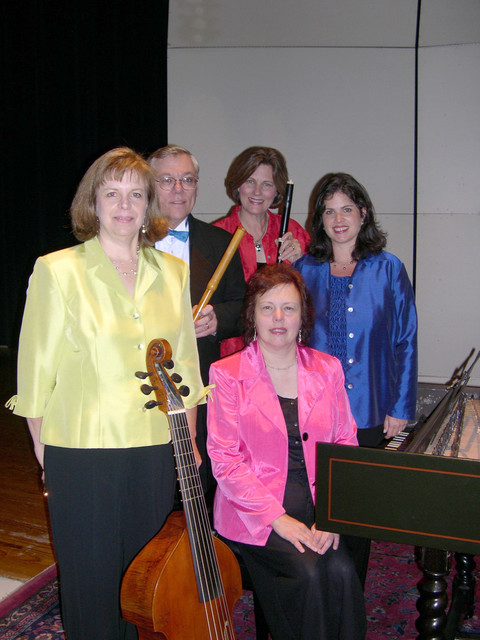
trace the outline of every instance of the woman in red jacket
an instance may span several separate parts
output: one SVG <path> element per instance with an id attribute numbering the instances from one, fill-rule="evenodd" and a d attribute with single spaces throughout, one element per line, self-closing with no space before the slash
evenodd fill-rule
<path id="1" fill-rule="evenodd" d="M 247 231 L 240 243 L 239 250 L 246 283 L 260 265 L 277 263 L 277 253 L 282 262 L 292 263 L 300 258 L 306 251 L 310 241 L 309 234 L 294 220 L 290 219 L 287 232 L 281 239 L 282 241 L 278 249 L 278 239 L 280 234 L 281 216 L 271 211 L 281 205 L 285 194 L 288 175 L 285 159 L 279 151 L 272 148 L 255 146 L 246 149 L 232 161 L 225 180 L 227 194 L 236 205 L 230 214 L 213 223 L 233 234 L 238 226 L 243 226 Z M 222 356 L 236 351 L 244 347 L 242 338 L 232 338 L 222 343 Z"/>

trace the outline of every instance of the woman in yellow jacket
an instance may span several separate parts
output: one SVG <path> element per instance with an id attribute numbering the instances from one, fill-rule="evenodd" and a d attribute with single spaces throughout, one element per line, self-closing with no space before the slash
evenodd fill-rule
<path id="1" fill-rule="evenodd" d="M 203 396 L 189 293 L 188 267 L 183 261 L 153 249 L 152 244 L 167 233 L 157 207 L 154 178 L 144 159 L 129 148 L 119 148 L 106 153 L 90 167 L 79 185 L 71 210 L 73 231 L 82 244 L 38 258 L 30 279 L 20 338 L 18 368 L 18 395 L 9 402 L 15 413 L 27 417 L 38 461 L 44 470 L 55 552 L 59 566 L 63 622 L 68 640 L 114 640 L 137 637 L 135 628 L 122 620 L 118 603 L 122 574 L 136 554 L 160 528 L 174 505 L 175 470 L 166 414 L 157 409 L 147 410 L 135 371 L 145 370 L 146 350 L 151 339 L 166 338 L 171 344 L 176 370 L 191 391 L 185 402 L 189 424 L 194 432 L 196 405 Z"/>

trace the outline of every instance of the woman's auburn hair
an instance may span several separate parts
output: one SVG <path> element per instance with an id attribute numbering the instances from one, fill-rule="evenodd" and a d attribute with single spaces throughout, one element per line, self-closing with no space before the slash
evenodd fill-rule
<path id="1" fill-rule="evenodd" d="M 244 341 L 247 346 L 255 339 L 255 310 L 257 299 L 276 286 L 292 284 L 298 291 L 301 303 L 301 344 L 308 345 L 313 327 L 314 315 L 314 310 L 311 296 L 301 274 L 293 267 L 284 263 L 267 264 L 258 269 L 249 280 L 243 307 Z"/>
<path id="2" fill-rule="evenodd" d="M 127 147 L 118 147 L 103 154 L 88 169 L 79 184 L 70 209 L 73 233 L 79 241 L 86 241 L 96 236 L 99 231 L 99 223 L 96 211 L 96 199 L 98 187 L 108 179 L 121 180 L 125 174 L 132 173 L 144 179 L 146 187 L 147 206 L 143 228 L 139 231 L 138 242 L 140 246 L 152 246 L 158 240 L 162 239 L 168 232 L 168 223 L 161 215 L 157 198 L 154 174 L 144 158 L 133 150 Z"/>
<path id="3" fill-rule="evenodd" d="M 257 146 L 253 146 L 246 149 L 236 156 L 229 167 L 225 181 L 226 192 L 229 198 L 233 200 L 235 204 L 240 205 L 239 188 L 256 170 L 262 164 L 268 165 L 272 167 L 273 178 L 277 192 L 271 206 L 274 209 L 279 207 L 282 202 L 285 195 L 288 178 L 288 172 L 285 159 L 281 152 L 274 148 Z"/>

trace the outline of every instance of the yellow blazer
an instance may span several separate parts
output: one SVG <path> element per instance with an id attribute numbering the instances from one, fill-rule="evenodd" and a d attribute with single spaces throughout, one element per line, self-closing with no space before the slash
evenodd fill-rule
<path id="1" fill-rule="evenodd" d="M 16 414 L 28 417 L 43 417 L 41 441 L 49 445 L 78 448 L 120 448 L 164 444 L 170 440 L 167 418 L 158 408 L 145 411 L 144 403 L 155 396 L 146 397 L 140 390 L 141 381 L 135 377 L 135 371 L 146 371 L 145 357 L 149 341 L 155 338 L 165 338 L 171 343 L 175 368 L 191 391 L 184 404 L 188 408 L 195 406 L 203 396 L 190 299 L 188 267 L 183 261 L 152 248 L 140 249 L 134 297 L 129 295 L 98 240 L 94 238 L 80 245 L 38 258 L 30 278 L 20 337 L 18 367 L 18 395 L 9 402 Z"/>

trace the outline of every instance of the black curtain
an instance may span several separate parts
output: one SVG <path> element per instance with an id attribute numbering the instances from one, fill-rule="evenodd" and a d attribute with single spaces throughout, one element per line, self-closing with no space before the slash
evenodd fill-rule
<path id="1" fill-rule="evenodd" d="M 1 31 L 1 89 L 0 114 L 3 137 L 0 179 L 2 203 L 0 243 L 2 310 L 0 317 L 0 345 L 16 346 L 28 279 L 38 255 L 76 244 L 69 225 L 68 210 L 78 182 L 92 161 L 110 148 L 127 145 L 145 154 L 167 143 L 167 96 L 166 59 L 168 12 L 168 0 L 69 1 L 47 0 L 3 0 L 0 7 Z"/>

